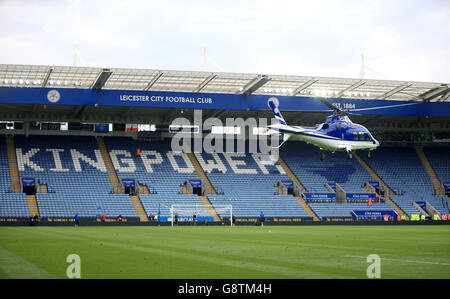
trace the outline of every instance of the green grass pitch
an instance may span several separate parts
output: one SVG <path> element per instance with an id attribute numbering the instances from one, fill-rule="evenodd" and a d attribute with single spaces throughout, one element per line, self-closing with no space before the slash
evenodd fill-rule
<path id="1" fill-rule="evenodd" d="M 0 227 L 0 278 L 67 278 L 66 270 L 72 263 L 66 261 L 69 254 L 77 254 L 80 258 L 80 278 L 168 278 L 185 279 L 222 278 L 226 279 L 331 278 L 367 278 L 367 269 L 370 265 L 366 257 L 374 253 L 380 257 L 380 278 L 450 278 L 450 225 L 434 226 L 391 226 L 387 225 L 373 226 L 351 226 L 325 225 L 321 226 L 239 226 L 235 227 L 221 226 L 200 227 L 184 226 L 176 227 L 126 226 L 34 227 Z"/>

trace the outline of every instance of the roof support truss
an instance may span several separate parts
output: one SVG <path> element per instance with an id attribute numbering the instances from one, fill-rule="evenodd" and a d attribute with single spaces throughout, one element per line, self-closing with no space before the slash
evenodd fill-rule
<path id="1" fill-rule="evenodd" d="M 442 102 L 449 100 L 447 99 L 450 99 L 450 91 L 447 92 L 447 93 L 442 96 L 439 100 L 439 101 L 443 101 Z"/>
<path id="2" fill-rule="evenodd" d="M 164 73 L 162 72 L 158 72 L 147 85 L 144 89 L 144 91 L 146 91 L 150 90 L 153 85 L 159 80 Z"/>
<path id="3" fill-rule="evenodd" d="M 342 97 L 344 94 L 348 92 L 356 89 L 360 87 L 366 83 L 367 82 L 362 80 L 360 81 L 359 81 L 346 88 L 345 89 L 340 91 L 335 97 L 338 98 Z"/>
<path id="4" fill-rule="evenodd" d="M 268 82 L 272 79 L 267 76 L 268 75 L 259 75 L 259 76 L 250 81 L 243 89 L 242 92 L 242 94 L 250 95 L 251 94 Z"/>
<path id="5" fill-rule="evenodd" d="M 42 87 L 45 87 L 46 86 L 51 74 L 53 70 L 53 69 L 54 68 L 50 67 L 47 72 L 45 77 L 42 82 Z"/>
<path id="6" fill-rule="evenodd" d="M 399 86 L 398 86 L 391 90 L 383 94 L 376 98 L 379 99 L 385 99 L 397 93 L 398 93 L 412 85 L 411 83 L 404 83 Z"/>
<path id="7" fill-rule="evenodd" d="M 425 92 L 418 96 L 421 98 L 425 101 L 431 101 L 441 96 L 444 96 L 450 92 L 450 88 L 446 85 L 442 85 L 442 86 L 431 89 L 429 91 Z"/>
<path id="8" fill-rule="evenodd" d="M 199 92 L 213 80 L 217 77 L 217 74 L 212 74 L 209 76 L 193 90 L 194 93 Z"/>
<path id="9" fill-rule="evenodd" d="M 96 90 L 102 89 L 105 85 L 106 82 L 112 74 L 112 72 L 108 69 L 103 69 L 99 74 L 96 79 L 93 83 L 91 87 L 93 89 L 98 89 Z"/>
<path id="10" fill-rule="evenodd" d="M 311 79 L 309 80 L 300 86 L 293 90 L 290 94 L 290 96 L 294 96 L 311 86 L 317 82 L 318 82 L 318 79 Z"/>

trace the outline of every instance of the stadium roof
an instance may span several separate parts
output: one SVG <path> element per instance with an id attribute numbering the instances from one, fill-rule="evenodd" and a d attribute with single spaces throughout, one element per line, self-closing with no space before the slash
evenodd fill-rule
<path id="1" fill-rule="evenodd" d="M 306 96 L 320 96 L 324 97 L 392 100 L 437 101 L 450 101 L 450 83 L 417 82 L 365 79 L 281 75 L 239 73 L 186 71 L 139 69 L 84 67 L 23 65 L 9 65 L 1 64 L 0 69 L 0 87 L 32 87 L 96 89 L 139 90 L 214 93 L 275 95 Z"/>

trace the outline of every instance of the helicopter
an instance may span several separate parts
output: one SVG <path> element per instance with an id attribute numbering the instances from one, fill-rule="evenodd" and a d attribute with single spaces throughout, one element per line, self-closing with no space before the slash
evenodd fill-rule
<path id="1" fill-rule="evenodd" d="M 333 115 L 327 117 L 324 123 L 319 124 L 314 127 L 305 127 L 288 125 L 279 111 L 279 100 L 275 97 L 270 97 L 267 102 L 269 107 L 273 112 L 275 117 L 276 123 L 268 126 L 263 131 L 268 134 L 283 134 L 283 142 L 277 147 L 281 147 L 289 138 L 297 139 L 320 148 L 321 155 L 319 160 L 323 161 L 325 158 L 325 151 L 330 151 L 333 153 L 337 151 L 346 151 L 349 159 L 352 159 L 352 151 L 359 150 L 367 150 L 367 155 L 370 159 L 370 152 L 378 147 L 380 144 L 372 135 L 367 128 L 361 125 L 353 123 L 348 116 L 349 111 L 342 110 L 334 106 L 324 98 L 317 98 L 324 104 L 333 110 Z"/>

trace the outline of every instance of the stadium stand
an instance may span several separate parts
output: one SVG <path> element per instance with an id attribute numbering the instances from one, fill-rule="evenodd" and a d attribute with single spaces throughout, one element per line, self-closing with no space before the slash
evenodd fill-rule
<path id="1" fill-rule="evenodd" d="M 346 192 L 365 192 L 363 188 L 364 182 L 372 180 L 371 176 L 365 170 L 355 159 L 348 159 L 346 153 L 342 152 L 337 152 L 333 154 L 329 153 L 324 161 L 319 160 L 320 153 L 318 148 L 311 145 L 293 141 L 294 142 L 286 142 L 280 149 L 280 154 L 291 169 L 308 191 L 312 193 L 329 192 L 329 190 L 325 187 L 325 183 L 330 182 L 338 183 Z"/>
<path id="2" fill-rule="evenodd" d="M 367 171 L 360 165 L 356 159 L 348 159 L 346 153 L 342 152 L 330 153 L 326 156 L 326 161 L 320 161 L 319 157 L 320 155 L 319 150 L 313 146 L 299 142 L 286 142 L 280 149 L 280 154 L 293 172 L 310 193 L 329 193 L 330 191 L 325 187 L 325 183 L 337 183 L 348 193 L 362 193 L 366 192 L 363 188 L 364 183 L 373 179 Z M 321 199 L 317 200 L 308 200 L 309 205 L 314 212 L 321 218 L 328 217 L 351 217 L 351 211 L 357 209 L 393 210 L 391 206 L 385 203 L 379 203 L 375 204 L 371 207 L 367 206 L 367 201 L 355 200 L 348 199 L 346 203 L 336 203 L 336 199 Z"/>
<path id="3" fill-rule="evenodd" d="M 159 214 L 161 218 L 170 216 L 170 206 L 174 204 L 198 205 L 198 216 L 203 216 L 207 218 L 208 214 L 198 196 L 193 194 L 182 194 L 180 186 L 189 179 L 199 179 L 187 155 L 183 153 L 176 153 L 171 150 L 170 140 L 148 142 L 150 141 L 133 140 L 129 138 L 106 137 L 105 142 L 116 170 L 119 179 L 137 179 L 139 183 L 148 187 L 150 194 L 139 194 L 140 199 L 147 214 Z M 140 149 L 140 156 L 136 157 L 137 149 Z M 182 216 L 193 216 L 191 215 L 179 215 Z"/>
<path id="4" fill-rule="evenodd" d="M 58 136 L 26 136 L 19 135 L 14 137 L 20 178 L 35 178 L 47 187 L 48 191 L 35 193 L 41 217 L 73 217 L 76 213 L 83 217 L 100 217 L 103 213 L 112 218 L 120 214 L 125 218 L 138 216 L 128 194 L 118 194 L 111 184 L 96 138 L 92 137 Z M 146 214 L 154 214 L 163 217 L 171 217 L 170 205 L 192 205 L 193 210 L 186 210 L 179 217 L 191 217 L 195 209 L 198 217 L 211 217 L 211 213 L 205 206 L 205 198 L 195 194 L 183 194 L 182 185 L 187 181 L 200 178 L 188 154 L 172 152 L 170 140 L 146 141 L 136 140 L 126 137 L 105 137 L 104 142 L 119 181 L 123 179 L 134 179 L 148 191 L 137 194 Z M 213 206 L 232 205 L 234 217 L 255 218 L 262 210 L 266 217 L 298 217 L 312 219 L 292 194 L 281 195 L 276 192 L 275 186 L 279 181 L 291 179 L 280 165 L 264 155 L 245 153 L 222 154 L 196 153 L 195 157 L 210 182 L 215 190 L 206 196 Z M 433 186 L 413 147 L 396 148 L 382 147 L 372 153 L 372 157 L 362 159 L 397 193 L 390 198 L 409 215 L 419 212 L 413 202 L 427 201 L 440 213 L 448 213 L 447 197 L 433 195 Z M 328 154 L 325 161 L 319 161 L 319 151 L 314 147 L 300 142 L 289 141 L 279 150 L 283 159 L 308 192 L 329 192 L 324 183 L 337 183 L 347 192 L 364 193 L 363 184 L 373 179 L 356 159 L 349 160 L 345 153 Z M 0 136 L 0 217 L 30 217 L 25 193 L 12 193 L 5 136 Z M 351 217 L 351 210 L 392 210 L 392 205 L 382 202 L 370 206 L 357 200 L 339 203 L 334 200 L 322 200 L 322 202 L 308 201 L 308 206 L 321 219 L 328 217 Z M 447 148 L 425 148 L 424 150 L 441 181 L 449 181 Z M 229 217 L 228 212 L 221 212 L 220 217 Z"/>
<path id="5" fill-rule="evenodd" d="M 29 217 L 28 205 L 27 204 L 26 195 L 23 193 L 0 193 L 0 217 Z"/>
<path id="6" fill-rule="evenodd" d="M 362 157 L 390 187 L 398 196 L 406 193 L 412 193 L 426 195 L 433 194 L 434 189 L 414 149 L 410 147 L 397 148 L 389 147 L 381 147 L 372 153 L 371 158 Z"/>
<path id="7" fill-rule="evenodd" d="M 8 161 L 5 136 L 0 136 L 0 191 L 3 195 L 3 193 L 11 192 L 11 185 L 9 173 Z"/>
<path id="8" fill-rule="evenodd" d="M 120 214 L 124 217 L 138 217 L 128 196 L 124 194 L 112 194 L 112 189 L 101 156 L 98 151 L 96 140 L 92 137 L 40 136 L 16 136 L 15 140 L 20 177 L 35 177 L 40 181 L 46 183 L 49 189 L 49 193 L 36 193 L 37 201 L 41 217 L 73 217 L 76 213 L 81 217 L 98 217 L 104 213 L 108 217 L 116 217 Z"/>
<path id="9" fill-rule="evenodd" d="M 302 217 L 309 218 L 309 216 L 292 195 L 277 195 L 274 186 L 281 180 L 289 180 L 289 178 L 278 164 L 273 162 L 266 156 L 254 155 L 247 153 L 237 153 L 213 154 L 203 153 L 196 156 L 214 187 L 222 190 L 221 194 L 210 194 L 208 197 L 212 205 L 227 205 L 232 204 L 233 208 L 233 215 L 236 217 L 257 217 L 262 210 L 266 217 Z"/>
<path id="10" fill-rule="evenodd" d="M 391 195 L 391 199 L 404 211 L 409 215 L 419 212 L 413 205 L 414 201 L 427 201 L 436 209 L 441 213 L 449 213 L 443 203 L 443 196 L 434 196 L 434 189 L 429 177 L 419 159 L 419 158 L 413 147 L 381 147 L 372 153 L 371 158 L 363 157 L 364 161 L 372 168 L 395 193 L 395 195 Z"/>
<path id="11" fill-rule="evenodd" d="M 424 147 L 424 151 L 430 162 L 433 168 L 441 182 L 450 182 L 450 147 Z"/>
<path id="12" fill-rule="evenodd" d="M 28 207 L 25 193 L 11 193 L 11 184 L 9 174 L 9 170 L 5 136 L 0 136 L 0 217 L 28 217 L 29 215 Z"/>

